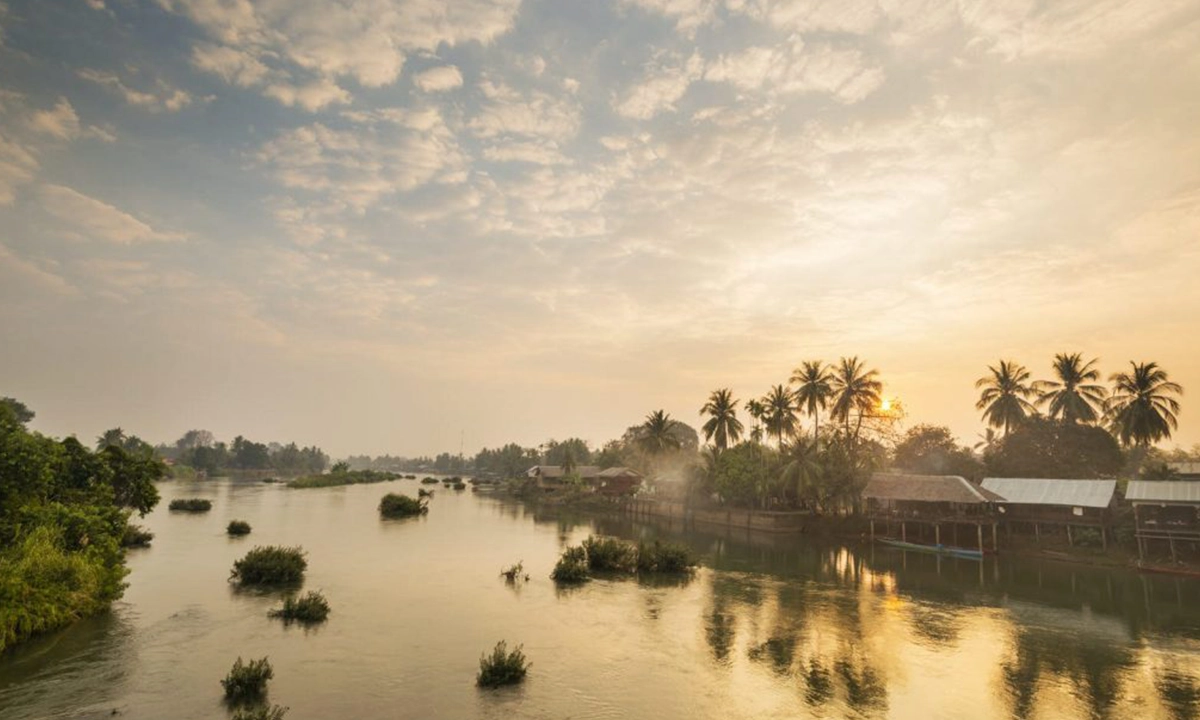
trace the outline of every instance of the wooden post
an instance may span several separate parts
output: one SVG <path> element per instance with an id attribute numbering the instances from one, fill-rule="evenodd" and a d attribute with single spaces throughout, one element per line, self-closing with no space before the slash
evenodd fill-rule
<path id="1" fill-rule="evenodd" d="M 935 522 L 935 545 L 941 545 L 940 536 L 940 525 Z"/>
<path id="2" fill-rule="evenodd" d="M 1073 546 L 1073 538 L 1072 534 L 1071 525 L 1068 523 L 1066 526 L 1067 533 L 1069 544 L 1069 546 Z"/>
<path id="3" fill-rule="evenodd" d="M 998 551 L 997 529 L 997 525 L 994 521 L 992 524 L 992 530 L 993 550 Z"/>
<path id="4" fill-rule="evenodd" d="M 980 552 L 982 553 L 984 549 L 982 527 L 981 523 L 977 523 L 977 529 L 978 547 Z"/>
<path id="5" fill-rule="evenodd" d="M 1100 529 L 1102 540 L 1102 549 L 1106 551 L 1107 549 L 1107 534 L 1106 527 L 1102 525 Z"/>
<path id="6" fill-rule="evenodd" d="M 906 522 L 902 520 L 901 524 L 902 534 L 902 541 L 906 543 Z"/>
<path id="7" fill-rule="evenodd" d="M 1040 542 L 1040 524 L 1035 522 L 1035 541 Z"/>
<path id="8" fill-rule="evenodd" d="M 875 526 L 873 518 L 870 522 L 870 538 L 873 542 L 875 535 Z"/>
<path id="9" fill-rule="evenodd" d="M 1177 559 L 1175 547 L 1174 540 L 1173 536 L 1168 538 L 1170 546 L 1171 554 L 1173 563 L 1177 563 Z"/>

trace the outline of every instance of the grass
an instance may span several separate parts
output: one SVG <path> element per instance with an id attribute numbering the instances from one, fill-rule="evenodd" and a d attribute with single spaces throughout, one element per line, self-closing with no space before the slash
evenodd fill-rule
<path id="1" fill-rule="evenodd" d="M 389 493 L 382 498 L 379 507 L 379 511 L 382 517 L 390 519 L 412 517 L 427 513 L 428 509 L 427 501 L 423 499 L 416 499 L 402 494 Z"/>
<path id="2" fill-rule="evenodd" d="M 439 482 L 435 477 L 425 476 L 421 481 L 422 484 L 435 484 Z"/>
<path id="3" fill-rule="evenodd" d="M 505 578 L 507 583 L 514 583 L 520 580 L 527 582 L 530 580 L 529 575 L 524 572 L 523 561 L 519 562 L 502 571 L 501 574 Z"/>
<path id="4" fill-rule="evenodd" d="M 133 524 L 127 524 L 124 531 L 122 538 L 121 546 L 127 548 L 142 548 L 149 547 L 154 536 L 154 533 L 147 530 L 142 526 Z"/>
<path id="5" fill-rule="evenodd" d="M 429 489 L 419 488 L 418 491 L 418 498 L 429 498 L 434 495 L 434 491 Z"/>
<path id="6" fill-rule="evenodd" d="M 227 527 L 227 534 L 233 536 L 243 536 L 249 534 L 251 531 L 251 527 L 248 522 L 240 520 L 231 520 Z"/>
<path id="7" fill-rule="evenodd" d="M 627 572 L 636 567 L 637 557 L 636 549 L 631 545 L 614 538 L 598 538 L 590 536 L 581 544 L 587 556 L 587 563 L 589 570 L 601 572 Z"/>
<path id="8" fill-rule="evenodd" d="M 490 655 L 485 653 L 480 660 L 480 669 L 476 679 L 477 686 L 485 688 L 493 688 L 521 683 L 525 678 L 530 665 L 522 651 L 522 646 L 518 645 L 514 650 L 508 651 L 505 641 L 499 641 Z"/>
<path id="9" fill-rule="evenodd" d="M 551 578 L 557 583 L 570 584 L 586 582 L 589 578 L 586 552 L 583 547 L 571 547 L 563 552 L 551 574 Z"/>
<path id="10" fill-rule="evenodd" d="M 682 545 L 671 543 L 662 543 L 655 541 L 651 546 L 640 542 L 637 548 L 636 570 L 640 573 L 676 574 L 689 572 L 697 564 L 689 549 Z"/>
<path id="11" fill-rule="evenodd" d="M 273 676 L 273 670 L 267 657 L 245 663 L 239 655 L 226 677 L 220 681 L 224 689 L 226 701 L 232 704 L 250 703 L 261 700 L 265 696 L 267 683 Z"/>
<path id="12" fill-rule="evenodd" d="M 235 562 L 231 574 L 231 579 L 242 585 L 273 585 L 299 583 L 303 578 L 307 565 L 303 550 L 298 547 L 265 546 L 252 548 L 242 559 Z"/>
<path id="13" fill-rule="evenodd" d="M 168 507 L 169 511 L 196 513 L 201 513 L 210 511 L 212 506 L 211 500 L 194 498 L 188 499 L 176 499 L 171 501 Z"/>
<path id="14" fill-rule="evenodd" d="M 282 608 L 272 610 L 268 613 L 269 617 L 282 619 L 286 622 L 317 623 L 325 621 L 330 613 L 330 607 L 326 598 L 318 591 L 311 591 L 302 596 L 289 596 L 285 599 Z"/>
<path id="15" fill-rule="evenodd" d="M 260 704 L 252 708 L 240 709 L 233 715 L 231 720 L 282 720 L 290 708 L 274 705 Z"/>
<path id="16" fill-rule="evenodd" d="M 656 541 L 652 544 L 640 543 L 636 546 L 615 538 L 598 538 L 590 535 L 580 546 L 567 548 L 559 559 L 551 575 L 556 582 L 568 584 L 584 582 L 589 579 L 591 572 L 619 573 L 644 575 L 681 574 L 690 572 L 696 562 L 690 551 L 683 545 Z"/>
<path id="17" fill-rule="evenodd" d="M 466 484 L 460 481 L 453 484 L 453 489 L 459 491 L 465 490 Z"/>
<path id="18" fill-rule="evenodd" d="M 301 489 L 339 486 L 357 484 L 371 484 L 399 479 L 401 475 L 388 472 L 369 470 L 358 470 L 356 471 L 341 471 L 302 477 L 288 483 L 288 487 Z"/>

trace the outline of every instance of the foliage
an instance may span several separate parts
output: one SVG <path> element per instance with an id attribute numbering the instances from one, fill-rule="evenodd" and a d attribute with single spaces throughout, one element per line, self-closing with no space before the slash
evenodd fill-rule
<path id="1" fill-rule="evenodd" d="M 285 474 L 301 473 L 316 474 L 322 473 L 329 463 L 329 457 L 316 446 L 300 448 L 295 442 L 285 445 L 260 443 L 251 441 L 240 435 L 236 437 L 231 445 L 216 441 L 212 433 L 206 430 L 190 430 L 171 446 L 165 446 L 162 451 L 180 464 L 214 475 L 233 470 L 253 470 L 273 469 Z"/>
<path id="2" fill-rule="evenodd" d="M 1008 434 L 986 452 L 985 461 L 989 475 L 1001 477 L 1051 478 L 1095 478 L 1114 477 L 1122 470 L 1124 459 L 1119 447 L 1113 437 L 1101 428 L 1035 417 L 1027 419 L 1022 425 Z"/>
<path id="3" fill-rule="evenodd" d="M 26 425 L 34 419 L 36 413 L 30 409 L 23 403 L 11 397 L 2 397 L 0 400 L 0 405 L 7 408 L 13 420 L 20 425 Z"/>
<path id="4" fill-rule="evenodd" d="M 685 546 L 671 543 L 661 543 L 656 540 L 652 545 L 641 543 L 637 546 L 636 555 L 636 570 L 640 573 L 649 573 L 672 574 L 689 572 L 697 563 L 690 552 Z"/>
<path id="5" fill-rule="evenodd" d="M 141 526 L 127 523 L 121 541 L 121 546 L 127 548 L 140 548 L 149 547 L 154 536 L 154 534 Z"/>
<path id="6" fill-rule="evenodd" d="M 317 623 L 326 620 L 330 612 L 330 607 L 326 598 L 318 591 L 311 591 L 302 596 L 289 595 L 285 599 L 281 608 L 270 610 L 269 617 L 282 619 L 286 622 Z"/>
<path id="7" fill-rule="evenodd" d="M 405 495 L 390 493 L 382 498 L 379 507 L 379 511 L 382 516 L 389 519 L 410 517 L 424 514 L 428 512 L 428 505 L 426 500 L 413 498 Z"/>
<path id="8" fill-rule="evenodd" d="M 465 490 L 466 486 L 467 485 L 463 482 L 460 481 L 453 484 L 453 490 L 460 491 Z"/>
<path id="9" fill-rule="evenodd" d="M 236 711 L 231 720 L 282 720 L 290 708 L 277 705 L 269 705 L 264 703 L 248 708 L 243 708 Z"/>
<path id="10" fill-rule="evenodd" d="M 501 576 L 505 577 L 507 583 L 514 583 L 520 580 L 529 581 L 529 575 L 524 572 L 523 561 L 519 562 L 502 571 Z"/>
<path id="11" fill-rule="evenodd" d="M 430 498 L 434 495 L 434 491 L 430 489 L 420 488 L 418 491 L 418 498 Z"/>
<path id="12" fill-rule="evenodd" d="M 587 555 L 585 549 L 581 546 L 567 548 L 562 554 L 556 564 L 550 576 L 555 582 L 565 584 L 577 584 L 589 580 Z"/>
<path id="13" fill-rule="evenodd" d="M 983 477 L 984 466 L 967 448 L 959 446 L 948 428 L 940 426 L 918 425 L 910 429 L 893 451 L 892 463 L 894 467 L 918 474 L 945 475 L 958 475 L 977 482 Z"/>
<path id="14" fill-rule="evenodd" d="M 1098 408 L 1102 407 L 1105 397 L 1105 387 L 1094 383 L 1100 378 L 1100 372 L 1095 366 L 1098 361 L 1093 359 L 1085 363 L 1080 353 L 1069 354 L 1060 353 L 1055 355 L 1053 366 L 1055 380 L 1033 382 L 1032 388 L 1038 393 L 1037 404 L 1047 406 L 1049 417 L 1071 423 L 1095 423 L 1099 418 Z"/>
<path id="15" fill-rule="evenodd" d="M 581 543 L 586 555 L 588 570 L 602 572 L 626 572 L 631 570 L 636 566 L 637 558 L 636 548 L 618 539 L 609 537 L 599 538 L 590 536 Z"/>
<path id="16" fill-rule="evenodd" d="M 773 472 L 778 461 L 778 453 L 772 449 L 753 442 L 745 442 L 731 448 L 717 457 L 712 480 L 712 489 L 724 501 L 737 506 L 751 507 L 764 505 L 770 494 Z"/>
<path id="17" fill-rule="evenodd" d="M 243 536 L 249 534 L 251 531 L 251 527 L 249 523 L 245 521 L 235 519 L 230 521 L 227 527 L 227 534 L 233 536 Z"/>
<path id="18" fill-rule="evenodd" d="M 267 657 L 245 663 L 239 655 L 226 677 L 221 680 L 227 702 L 238 704 L 259 701 L 265 696 L 267 683 L 273 676 L 273 670 Z"/>
<path id="19" fill-rule="evenodd" d="M 1146 481 L 1178 481 L 1181 475 L 1173 468 L 1165 462 L 1158 463 L 1148 464 L 1142 466 L 1139 473 L 1139 479 Z"/>
<path id="20" fill-rule="evenodd" d="M 726 388 L 712 391 L 707 401 L 700 411 L 701 415 L 708 415 L 709 419 L 702 427 L 705 440 L 713 442 L 715 448 L 718 453 L 726 448 L 732 443 L 737 443 L 743 431 L 743 426 L 736 416 L 736 409 L 738 401 L 732 397 L 732 391 Z"/>
<path id="21" fill-rule="evenodd" d="M 761 401 L 765 412 L 763 419 L 766 431 L 776 437 L 777 445 L 782 446 L 784 437 L 791 437 L 795 435 L 799 427 L 797 415 L 798 408 L 795 402 L 793 394 L 781 385 L 774 385 Z"/>
<path id="22" fill-rule="evenodd" d="M 491 688 L 520 683 L 525 679 L 529 665 L 520 645 L 509 652 L 505 641 L 499 641 L 489 656 L 486 652 L 480 659 L 480 667 L 476 682 L 479 687 Z"/>
<path id="23" fill-rule="evenodd" d="M 328 474 L 312 475 L 298 478 L 288 483 L 288 487 L 301 489 L 329 487 L 358 484 L 370 484 L 400 479 L 400 474 L 388 472 L 368 470 L 341 470 L 336 467 Z"/>
<path id="24" fill-rule="evenodd" d="M 681 545 L 656 541 L 651 544 L 640 543 L 636 545 L 614 538 L 589 536 L 580 546 L 566 548 L 558 562 L 551 576 L 558 583 L 578 583 L 588 580 L 591 572 L 617 573 L 666 574 L 687 572 L 697 564 L 689 550 Z"/>
<path id="25" fill-rule="evenodd" d="M 241 585 L 274 585 L 299 583 L 303 578 L 307 565 L 304 552 L 300 547 L 260 546 L 252 549 L 242 559 L 235 561 L 230 578 Z"/>
<path id="26" fill-rule="evenodd" d="M 669 450 L 678 450 L 681 444 L 678 438 L 671 432 L 676 422 L 669 415 L 662 410 L 658 410 L 649 414 L 641 427 L 641 432 L 637 442 L 641 449 L 650 454 L 660 454 Z"/>
<path id="27" fill-rule="evenodd" d="M 433 477 L 427 476 L 422 479 L 421 482 L 423 484 L 437 484 L 438 480 Z"/>
<path id="28" fill-rule="evenodd" d="M 538 463 L 539 452 L 533 448 L 526 448 L 514 443 L 510 443 L 494 450 L 485 448 L 479 451 L 474 460 L 474 468 L 477 473 L 496 476 L 502 479 L 517 477 L 523 474 L 531 466 Z"/>
<path id="29" fill-rule="evenodd" d="M 1011 360 L 1001 360 L 997 366 L 989 366 L 989 375 L 977 380 L 975 384 L 977 389 L 982 389 L 980 397 L 976 404 L 976 410 L 983 410 L 983 418 L 990 427 L 1003 428 L 1006 435 L 1027 417 L 1034 414 L 1036 409 L 1029 400 L 1037 395 L 1029 383 L 1030 373 L 1025 367 Z"/>
<path id="30" fill-rule="evenodd" d="M 821 361 L 815 360 L 804 362 L 794 370 L 789 383 L 796 385 L 795 396 L 798 408 L 808 414 L 814 421 L 813 436 L 815 440 L 819 435 L 819 412 L 827 407 L 828 402 L 833 393 L 833 376 L 830 368 Z"/>
<path id="31" fill-rule="evenodd" d="M 592 454 L 587 442 L 579 438 L 569 438 L 561 442 L 550 439 L 545 445 L 545 459 L 543 464 L 552 465 L 574 466 L 591 464 Z M 526 471 L 530 465 L 526 465 L 520 472 Z"/>
<path id="32" fill-rule="evenodd" d="M 1105 404 L 1106 420 L 1123 445 L 1147 446 L 1157 441 L 1169 438 L 1178 425 L 1177 416 L 1180 410 L 1180 404 L 1174 396 L 1182 395 L 1183 387 L 1169 380 L 1168 374 L 1153 362 L 1139 364 L 1131 362 L 1131 372 L 1114 373 L 1110 378 L 1114 389 Z"/>
<path id="33" fill-rule="evenodd" d="M 168 506 L 169 511 L 177 512 L 202 513 L 211 510 L 212 504 L 210 500 L 197 498 L 181 499 L 173 499 Z"/>
<path id="34" fill-rule="evenodd" d="M 832 402 L 830 412 L 832 419 L 843 423 L 846 434 L 850 436 L 850 420 L 852 415 L 857 418 L 853 437 L 856 441 L 863 421 L 867 413 L 873 411 L 881 403 L 882 384 L 878 379 L 878 371 L 866 369 L 864 363 L 856 356 L 849 358 L 841 358 L 838 365 L 834 368 L 830 382 Z"/>

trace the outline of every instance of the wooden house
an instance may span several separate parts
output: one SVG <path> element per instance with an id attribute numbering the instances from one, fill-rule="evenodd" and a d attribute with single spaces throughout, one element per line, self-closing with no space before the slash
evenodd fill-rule
<path id="1" fill-rule="evenodd" d="M 878 521 L 885 523 L 885 533 L 893 533 L 893 526 L 898 525 L 901 542 L 910 541 L 909 526 L 914 527 L 913 539 L 919 542 L 931 541 L 939 548 L 946 540 L 958 545 L 960 526 L 972 526 L 975 531 L 972 545 L 978 545 L 978 552 L 986 551 L 983 528 L 991 527 L 991 551 L 997 550 L 996 522 L 996 503 L 1003 501 L 1002 497 L 959 476 L 874 473 L 862 494 L 870 522 L 871 534 L 874 538 Z M 943 536 L 943 528 L 949 531 Z"/>
<path id="2" fill-rule="evenodd" d="M 1143 558 L 1165 545 L 1173 561 L 1178 562 L 1181 551 L 1192 559 L 1196 558 L 1197 543 L 1200 543 L 1200 481 L 1130 481 L 1125 494 L 1126 499 L 1134 508 L 1139 556 Z"/>
<path id="3" fill-rule="evenodd" d="M 1040 540 L 1043 526 L 1064 527 L 1069 544 L 1074 544 L 1073 528 L 1086 527 L 1100 529 L 1102 545 L 1106 548 L 1113 518 L 1113 510 L 1116 500 L 1116 480 L 1099 479 L 984 478 L 982 487 L 1002 497 L 998 507 L 1002 522 L 1011 533 L 1014 527 L 1033 529 L 1034 537 Z"/>

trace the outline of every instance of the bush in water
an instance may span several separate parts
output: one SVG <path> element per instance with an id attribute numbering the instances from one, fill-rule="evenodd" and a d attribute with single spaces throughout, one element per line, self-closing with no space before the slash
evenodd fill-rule
<path id="1" fill-rule="evenodd" d="M 380 514 L 385 518 L 399 518 L 410 517 L 424 514 L 428 511 L 427 501 L 399 494 L 389 493 L 382 498 L 379 507 Z"/>
<path id="2" fill-rule="evenodd" d="M 302 581 L 307 564 L 304 553 L 300 547 L 289 548 L 277 546 L 267 546 L 253 548 L 241 560 L 235 561 L 230 578 L 242 585 L 264 585 L 297 583 Z"/>
<path id="3" fill-rule="evenodd" d="M 508 652 L 505 641 L 499 641 L 490 655 L 485 653 L 480 660 L 480 668 L 477 678 L 477 686 L 487 688 L 493 688 L 522 682 L 525 678 L 529 665 L 522 651 L 522 646 L 518 645 L 514 650 Z"/>
<path id="4" fill-rule="evenodd" d="M 210 511 L 212 506 L 212 502 L 206 499 L 190 498 L 192 499 L 175 499 L 170 502 L 168 508 L 171 511 L 182 512 L 201 513 Z"/>
<path id="5" fill-rule="evenodd" d="M 240 520 L 231 520 L 227 527 L 227 534 L 233 536 L 243 536 L 249 534 L 251 531 L 251 527 L 248 522 Z"/>
<path id="6" fill-rule="evenodd" d="M 282 607 L 269 612 L 270 617 L 280 618 L 287 622 L 315 623 L 325 621 L 330 612 L 330 607 L 326 598 L 318 591 L 311 591 L 302 596 L 290 596 L 286 598 Z"/>
<path id="7" fill-rule="evenodd" d="M 267 683 L 273 676 L 273 671 L 267 657 L 257 660 L 253 660 L 246 664 L 239 656 L 226 677 L 220 681 L 225 691 L 225 697 L 228 702 L 237 704 L 251 702 L 259 700 L 265 696 Z"/>

